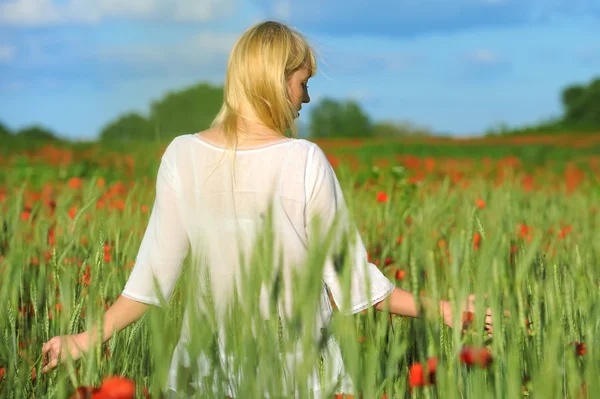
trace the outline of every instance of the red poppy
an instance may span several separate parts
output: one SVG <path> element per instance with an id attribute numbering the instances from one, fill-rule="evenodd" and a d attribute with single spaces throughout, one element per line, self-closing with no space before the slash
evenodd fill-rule
<path id="1" fill-rule="evenodd" d="M 486 204 L 484 200 L 479 198 L 476 202 L 476 206 L 480 209 L 484 209 L 486 205 Z"/>
<path id="2" fill-rule="evenodd" d="M 481 236 L 479 232 L 476 232 L 473 237 L 473 246 L 475 250 L 478 250 L 480 248 L 481 240 Z"/>
<path id="3" fill-rule="evenodd" d="M 435 384 L 435 376 L 438 359 L 436 356 L 427 360 L 427 364 L 428 374 L 426 379 L 425 376 L 425 368 L 422 363 L 416 363 L 411 366 L 409 372 L 409 385 L 411 388 L 421 386 L 431 385 Z"/>
<path id="4" fill-rule="evenodd" d="M 55 231 L 54 227 L 50 227 L 48 233 L 48 238 L 47 236 L 48 244 L 48 245 L 53 246 L 56 244 Z"/>
<path id="5" fill-rule="evenodd" d="M 463 330 L 467 330 L 470 327 L 474 320 L 474 313 L 472 312 L 463 312 L 462 315 L 462 328 Z"/>
<path id="6" fill-rule="evenodd" d="M 69 180 L 69 187 L 74 189 L 79 188 L 81 187 L 83 183 L 82 179 L 77 177 L 74 177 Z"/>
<path id="7" fill-rule="evenodd" d="M 586 348 L 585 343 L 577 342 L 575 342 L 575 347 L 576 353 L 578 356 L 582 356 L 586 354 Z"/>
<path id="8" fill-rule="evenodd" d="M 492 356 L 490 352 L 487 348 L 479 348 L 466 346 L 461 350 L 460 357 L 460 361 L 465 364 L 469 366 L 478 365 L 484 368 L 486 368 L 491 364 L 492 360 Z"/>
<path id="9" fill-rule="evenodd" d="M 401 281 L 402 280 L 404 279 L 405 275 L 406 274 L 404 270 L 397 270 L 395 276 L 396 279 Z"/>
<path id="10" fill-rule="evenodd" d="M 21 220 L 26 221 L 27 221 L 30 219 L 31 213 L 31 209 L 27 208 L 25 210 L 21 212 L 20 216 Z"/>
<path id="11" fill-rule="evenodd" d="M 122 377 L 109 377 L 104 379 L 101 387 L 101 391 L 105 392 L 108 397 L 115 399 L 127 399 L 135 397 L 135 384 L 132 380 Z"/>
<path id="12" fill-rule="evenodd" d="M 562 239 L 564 239 L 568 233 L 572 231 L 572 227 L 573 226 L 569 225 L 562 228 L 559 234 L 559 238 Z"/>
<path id="13" fill-rule="evenodd" d="M 122 377 L 108 377 L 103 380 L 102 385 L 98 388 L 86 386 L 79 387 L 75 393 L 70 399 L 131 399 L 135 397 L 135 382 L 129 379 Z"/>
<path id="14" fill-rule="evenodd" d="M 91 281 L 91 267 L 90 265 L 86 265 L 86 270 L 83 275 L 82 279 L 82 283 L 86 286 L 90 286 L 89 285 Z"/>
<path id="15" fill-rule="evenodd" d="M 383 203 L 388 201 L 389 200 L 389 196 L 384 192 L 378 192 L 376 198 L 378 202 Z"/>

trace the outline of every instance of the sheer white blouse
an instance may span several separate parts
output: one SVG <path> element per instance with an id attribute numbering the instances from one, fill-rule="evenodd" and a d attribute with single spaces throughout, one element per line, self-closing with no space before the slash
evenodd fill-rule
<path id="1" fill-rule="evenodd" d="M 239 267 L 239 252 L 247 250 L 268 207 L 272 204 L 277 243 L 273 244 L 283 250 L 283 279 L 290 278 L 290 270 L 305 261 L 315 221 L 319 219 L 325 227 L 347 210 L 342 190 L 334 171 L 324 153 L 316 144 L 303 139 L 286 139 L 267 146 L 236 150 L 235 166 L 221 148 L 194 134 L 177 136 L 168 146 L 161 159 L 156 182 L 156 196 L 147 228 L 141 243 L 134 267 L 122 293 L 125 297 L 149 304 L 160 305 L 154 282 L 156 278 L 162 295 L 168 300 L 172 294 L 189 250 L 194 254 L 203 253 L 211 276 L 210 283 L 216 306 L 223 312 L 237 285 L 234 280 Z M 350 298 L 344 298 L 342 285 L 330 258 L 325 263 L 322 278 L 322 293 L 320 313 L 316 315 L 318 327 L 325 327 L 333 314 L 329 292 L 342 312 L 353 315 L 386 298 L 396 287 L 375 266 L 367 261 L 367 254 L 356 228 L 352 226 L 357 238 L 353 251 Z M 352 393 L 351 381 L 346 377 L 338 343 L 331 337 L 328 346 L 326 364 L 334 369 L 332 375 L 343 377 L 342 392 Z M 184 320 L 180 340 L 173 354 L 169 387 L 175 391 L 178 364 L 191 362 L 183 347 L 192 335 Z M 316 376 L 309 383 L 317 398 L 322 389 Z M 284 288 L 284 300 L 292 303 L 291 290 Z M 235 167 L 235 182 L 231 173 Z M 326 383 L 335 384 L 338 379 Z"/>

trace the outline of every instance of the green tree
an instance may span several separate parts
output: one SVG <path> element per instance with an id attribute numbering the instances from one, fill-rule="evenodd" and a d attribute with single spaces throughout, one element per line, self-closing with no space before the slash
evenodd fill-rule
<path id="1" fill-rule="evenodd" d="M 564 125 L 581 125 L 600 128 L 600 78 L 597 78 L 587 85 L 573 85 L 565 88 L 562 93 L 562 102 L 565 109 L 563 121 Z"/>
<path id="2" fill-rule="evenodd" d="M 594 79 L 588 84 L 576 84 L 565 87 L 562 91 L 560 96 L 563 107 L 563 115 L 554 117 L 525 126 L 504 130 L 502 132 L 494 131 L 488 131 L 488 135 L 492 135 L 500 133 L 511 136 L 518 135 L 545 134 L 553 133 L 594 132 L 600 131 L 600 77 Z"/>
<path id="3" fill-rule="evenodd" d="M 215 86 L 205 83 L 201 83 L 181 91 L 175 91 L 167 93 L 162 99 L 152 102 L 150 113 L 150 120 L 155 127 L 157 133 L 161 139 L 171 139 L 179 135 L 197 132 L 208 128 L 219 111 L 223 101 L 223 87 L 219 86 Z"/>
<path id="4" fill-rule="evenodd" d="M 4 137 L 8 137 L 11 136 L 11 133 L 7 126 L 0 122 L 0 138 Z"/>
<path id="5" fill-rule="evenodd" d="M 311 137 L 318 138 L 365 137 L 373 136 L 372 125 L 369 117 L 361 108 L 357 102 L 350 100 L 344 102 L 340 102 L 330 98 L 324 98 L 311 110 L 310 121 L 310 129 Z"/>
<path id="6" fill-rule="evenodd" d="M 420 127 L 407 121 L 403 122 L 382 121 L 373 124 L 372 130 L 373 132 L 373 136 L 378 137 L 392 138 L 397 137 L 414 137 L 431 136 L 432 132 L 428 129 L 424 127 Z"/>
<path id="7" fill-rule="evenodd" d="M 28 127 L 27 127 L 20 130 L 16 133 L 15 138 L 25 140 L 48 141 L 60 141 L 60 139 L 50 130 L 39 125 L 33 125 Z"/>
<path id="8" fill-rule="evenodd" d="M 99 137 L 100 141 L 105 142 L 111 141 L 126 142 L 151 139 L 154 133 L 154 129 L 153 124 L 147 119 L 138 113 L 132 112 L 121 115 L 117 120 L 116 120 L 106 125 L 102 130 Z"/>

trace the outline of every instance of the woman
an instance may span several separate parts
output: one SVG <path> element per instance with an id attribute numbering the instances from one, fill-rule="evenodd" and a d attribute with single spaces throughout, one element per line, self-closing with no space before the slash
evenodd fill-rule
<path id="1" fill-rule="evenodd" d="M 365 249 L 355 228 L 350 225 L 344 198 L 334 171 L 320 148 L 309 141 L 297 139 L 294 122 L 305 103 L 309 102 L 307 82 L 317 72 L 314 52 L 301 34 L 280 23 L 268 21 L 256 25 L 246 31 L 233 48 L 228 64 L 224 90 L 224 103 L 211 128 L 201 133 L 179 136 L 171 142 L 163 155 L 158 173 L 154 207 L 132 272 L 122 294 L 104 315 L 104 329 L 100 334 L 95 330 L 70 336 L 54 337 L 43 345 L 42 352 L 50 358 L 43 372 L 53 369 L 67 353 L 75 360 L 99 339 L 103 342 L 141 317 L 151 305 L 160 305 L 159 296 L 170 299 L 189 248 L 196 255 L 205 257 L 217 314 L 224 314 L 236 287 L 240 264 L 239 252 L 247 251 L 264 216 L 270 208 L 277 239 L 273 243 L 274 250 L 281 251 L 283 280 L 287 283 L 282 294 L 285 304 L 279 315 L 291 313 L 293 300 L 289 284 L 294 266 L 305 262 L 309 245 L 317 240 L 316 231 L 326 232 L 337 220 L 346 221 L 346 231 L 357 233 L 351 251 L 351 292 L 346 298 L 332 258 L 328 256 L 323 269 L 318 327 L 326 326 L 332 314 L 330 295 L 341 310 L 348 314 L 357 313 L 371 306 L 399 315 L 414 317 L 420 316 L 412 294 L 396 287 L 374 265 L 367 262 Z M 191 334 L 185 324 L 174 355 L 170 387 L 175 391 L 176 365 L 185 356 L 184 347 Z M 443 316 L 447 325 L 452 326 L 453 318 L 450 304 L 444 300 L 438 304 L 423 298 L 423 305 Z M 339 366 L 341 359 L 335 340 L 329 340 L 331 362 Z M 317 397 L 322 388 L 314 378 L 310 387 Z M 473 297 L 466 307 L 473 310 Z M 155 291 L 155 277 L 160 292 Z M 353 388 L 341 386 L 347 392 Z"/>

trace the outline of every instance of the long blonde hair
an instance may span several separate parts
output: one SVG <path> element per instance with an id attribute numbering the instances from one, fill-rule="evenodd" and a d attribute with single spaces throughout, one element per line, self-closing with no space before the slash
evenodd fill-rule
<path id="1" fill-rule="evenodd" d="M 298 132 L 294 121 L 296 112 L 288 96 L 287 81 L 291 74 L 304 67 L 308 68 L 312 77 L 316 72 L 316 61 L 313 49 L 301 33 L 281 23 L 269 20 L 257 24 L 248 29 L 238 40 L 234 46 L 229 58 L 224 86 L 224 102 L 218 114 L 212 123 L 212 127 L 220 126 L 229 149 L 237 147 L 237 135 L 241 121 L 248 118 L 240 112 L 243 105 L 249 106 L 255 115 L 264 126 L 284 136 L 298 137 Z"/>

